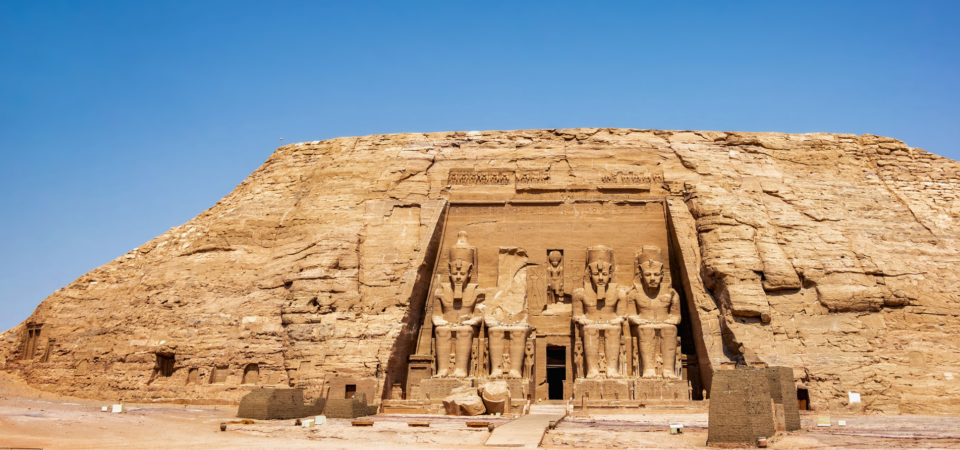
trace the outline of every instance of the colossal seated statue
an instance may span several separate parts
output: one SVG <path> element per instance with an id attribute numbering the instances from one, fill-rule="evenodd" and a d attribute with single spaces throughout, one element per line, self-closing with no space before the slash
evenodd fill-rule
<path id="1" fill-rule="evenodd" d="M 636 303 L 637 315 L 629 317 L 630 323 L 638 326 L 640 353 L 643 370 L 642 377 L 647 378 L 657 377 L 655 362 L 658 351 L 655 342 L 657 333 L 660 337 L 660 346 L 659 351 L 663 364 L 662 377 L 676 379 L 675 362 L 677 347 L 677 326 L 681 321 L 679 296 L 671 287 L 662 287 L 663 275 L 663 265 L 660 247 L 654 246 L 644 246 L 635 258 L 635 274 L 634 286 L 629 293 L 629 300 Z"/>
<path id="2" fill-rule="evenodd" d="M 483 301 L 485 294 L 484 289 L 479 289 L 477 283 L 470 283 L 471 274 L 476 258 L 476 249 L 468 245 L 466 232 L 460 231 L 456 245 L 450 248 L 448 264 L 450 283 L 441 282 L 439 288 L 435 290 L 434 295 L 441 308 L 441 314 L 434 314 L 432 320 L 436 335 L 436 352 L 438 368 L 435 377 L 448 377 L 462 378 L 467 376 L 474 336 L 483 317 L 475 311 L 478 303 Z M 452 348 L 455 339 L 457 348 Z"/>
<path id="3" fill-rule="evenodd" d="M 615 269 L 612 249 L 604 246 L 596 246 L 588 248 L 583 288 L 577 288 L 572 294 L 573 311 L 572 320 L 582 328 L 584 358 L 586 367 L 586 378 L 601 378 L 601 369 L 600 338 L 602 332 L 604 343 L 603 360 L 605 364 L 605 374 L 607 378 L 620 378 L 619 367 L 619 353 L 623 308 L 625 304 L 626 292 L 618 288 L 618 284 L 611 282 Z"/>
<path id="4" fill-rule="evenodd" d="M 488 298 L 484 318 L 489 346 L 490 377 L 522 378 L 525 358 L 525 349 L 528 337 L 534 328 L 528 323 L 528 313 L 526 275 L 527 256 L 523 249 L 514 247 L 500 247 L 497 288 L 492 300 Z"/>

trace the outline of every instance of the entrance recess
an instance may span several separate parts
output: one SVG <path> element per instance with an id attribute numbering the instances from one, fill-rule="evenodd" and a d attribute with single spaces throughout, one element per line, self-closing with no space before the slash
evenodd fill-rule
<path id="1" fill-rule="evenodd" d="M 564 400 L 564 382 L 566 379 L 566 347 L 562 346 L 548 346 L 546 351 L 547 355 L 546 367 L 547 371 L 547 381 L 549 388 L 549 400 Z"/>

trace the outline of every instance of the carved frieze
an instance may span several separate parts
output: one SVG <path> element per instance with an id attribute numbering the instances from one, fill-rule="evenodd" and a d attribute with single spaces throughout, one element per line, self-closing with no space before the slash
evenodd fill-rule
<path id="1" fill-rule="evenodd" d="M 649 190 L 653 185 L 662 184 L 664 180 L 663 171 L 662 170 L 644 171 L 624 171 L 620 170 L 601 173 L 600 176 L 598 188 L 603 189 L 632 189 Z"/>
<path id="2" fill-rule="evenodd" d="M 514 171 L 502 169 L 476 170 L 471 169 L 451 169 L 448 175 L 448 180 L 447 184 L 453 186 L 475 186 L 492 185 L 509 186 L 514 183 Z"/>

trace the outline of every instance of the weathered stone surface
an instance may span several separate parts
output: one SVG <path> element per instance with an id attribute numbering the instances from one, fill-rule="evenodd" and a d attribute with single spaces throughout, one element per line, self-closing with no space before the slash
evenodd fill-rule
<path id="1" fill-rule="evenodd" d="M 299 386 L 309 400 L 328 396 L 328 381 L 336 376 L 377 381 L 376 403 L 405 380 L 408 357 L 415 349 L 449 204 L 509 197 L 508 212 L 525 200 L 553 200 L 579 215 L 585 194 L 612 208 L 637 196 L 663 202 L 678 266 L 671 276 L 681 277 L 702 376 L 707 380 L 719 365 L 739 360 L 792 367 L 815 409 L 844 406 L 848 391 L 861 393 L 866 412 L 960 414 L 960 275 L 955 268 L 960 256 L 960 164 L 888 138 L 869 135 L 690 132 L 593 128 L 589 129 L 462 132 L 365 136 L 287 145 L 278 150 L 230 194 L 192 220 L 90 272 L 49 296 L 24 323 L 0 335 L 0 363 L 41 389 L 86 397 L 234 403 L 259 386 Z M 546 284 L 546 260 L 531 260 L 513 276 L 516 286 Z M 582 285 L 583 255 L 564 253 L 565 292 Z M 663 180 L 643 180 L 629 174 L 655 170 Z M 497 279 L 479 275 L 480 288 L 496 288 Z M 469 225 L 479 233 L 487 226 L 479 220 Z M 499 262 L 481 257 L 481 264 L 495 268 Z M 545 307 L 550 299 L 531 299 L 526 301 Z"/>
<path id="2" fill-rule="evenodd" d="M 477 388 L 471 387 L 464 387 L 456 389 L 443 399 L 443 405 L 447 415 L 462 416 L 471 416 L 483 414 L 486 411 L 484 403 L 478 393 Z"/>
<path id="3" fill-rule="evenodd" d="M 298 418 L 322 414 L 326 399 L 318 399 L 314 405 L 304 404 L 303 391 L 299 389 L 276 389 L 268 388 L 253 391 L 242 398 L 239 405 L 237 417 L 262 420 L 278 420 Z"/>

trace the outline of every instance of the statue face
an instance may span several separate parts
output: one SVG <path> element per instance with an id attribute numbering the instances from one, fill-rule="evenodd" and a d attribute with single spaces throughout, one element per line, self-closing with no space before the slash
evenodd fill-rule
<path id="1" fill-rule="evenodd" d="M 464 286 L 469 280 L 472 263 L 466 262 L 459 258 L 455 261 L 450 261 L 450 277 L 455 286 Z"/>
<path id="2" fill-rule="evenodd" d="M 611 265 L 603 261 L 597 261 L 597 262 L 590 264 L 590 275 L 592 284 L 599 291 L 603 290 L 610 280 L 610 273 Z"/>
<path id="3" fill-rule="evenodd" d="M 662 264 L 642 264 L 640 266 L 641 276 L 644 286 L 651 289 L 659 288 L 663 277 L 663 268 Z"/>

